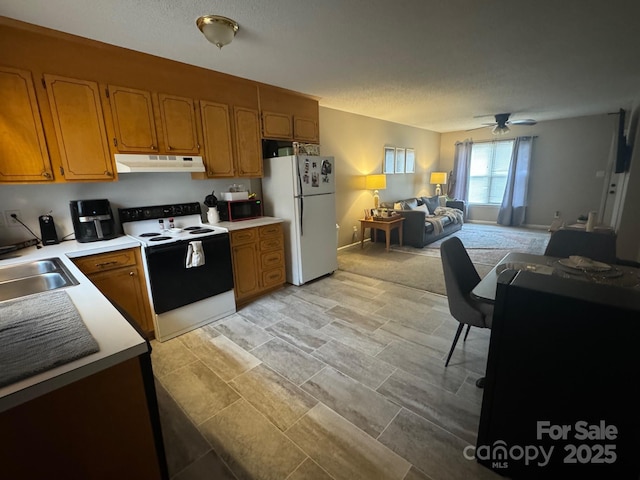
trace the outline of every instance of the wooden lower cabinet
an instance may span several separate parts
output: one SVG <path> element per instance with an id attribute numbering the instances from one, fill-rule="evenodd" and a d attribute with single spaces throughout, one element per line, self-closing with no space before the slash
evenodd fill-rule
<path id="1" fill-rule="evenodd" d="M 140 251 L 137 247 L 118 251 L 72 259 L 78 267 L 109 300 L 126 311 L 129 315 L 147 335 L 149 339 L 153 337 L 154 328 Z"/>
<path id="2" fill-rule="evenodd" d="M 243 229 L 230 232 L 236 303 L 241 305 L 256 297 L 281 287 L 285 282 L 284 243 L 281 223 Z"/>
<path id="3" fill-rule="evenodd" d="M 148 353 L 120 363 L 0 413 L 0 461 L 3 479 L 24 480 L 38 479 L 95 480 L 129 479 L 168 480 L 169 476 L 163 442 L 150 357 Z"/>

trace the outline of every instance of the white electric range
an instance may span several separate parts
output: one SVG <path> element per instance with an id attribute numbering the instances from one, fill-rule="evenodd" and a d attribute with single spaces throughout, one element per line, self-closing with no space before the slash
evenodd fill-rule
<path id="1" fill-rule="evenodd" d="M 202 223 L 200 204 L 196 202 L 118 209 L 121 224 L 125 234 L 134 238 L 141 243 L 147 287 L 152 306 L 156 339 L 164 341 L 234 313 L 236 309 L 233 287 L 233 275 L 228 231 L 224 228 Z M 191 254 L 196 250 L 201 254 L 201 262 L 196 266 L 190 263 Z"/>

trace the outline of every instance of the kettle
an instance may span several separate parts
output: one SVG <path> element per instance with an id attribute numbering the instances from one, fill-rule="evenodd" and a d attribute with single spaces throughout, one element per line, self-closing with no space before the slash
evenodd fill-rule
<path id="1" fill-rule="evenodd" d="M 220 222 L 219 213 L 216 207 L 218 202 L 213 190 L 211 195 L 207 195 L 205 198 L 204 204 L 209 207 L 207 213 L 207 220 L 209 224 L 216 224 Z"/>

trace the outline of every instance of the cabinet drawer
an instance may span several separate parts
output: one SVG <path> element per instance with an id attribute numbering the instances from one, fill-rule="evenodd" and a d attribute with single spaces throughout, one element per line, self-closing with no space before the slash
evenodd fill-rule
<path id="1" fill-rule="evenodd" d="M 83 273 L 88 274 L 103 271 L 111 270 L 125 266 L 136 265 L 135 249 L 127 249 L 103 254 L 99 254 L 73 259 L 74 262 Z"/>
<path id="2" fill-rule="evenodd" d="M 283 247 L 283 242 L 282 237 L 271 237 L 273 238 L 262 239 L 260 242 L 260 250 L 261 252 L 273 250 L 281 250 Z"/>
<path id="3" fill-rule="evenodd" d="M 267 288 L 282 284 L 285 282 L 285 270 L 282 266 L 281 268 L 277 268 L 268 270 L 263 272 L 262 277 L 262 284 L 263 288 Z"/>
<path id="4" fill-rule="evenodd" d="M 281 224 L 277 223 L 278 224 L 272 224 L 260 227 L 259 228 L 260 237 L 262 238 L 272 236 L 276 236 L 281 234 L 282 232 Z"/>
<path id="5" fill-rule="evenodd" d="M 230 232 L 231 245 L 236 245 L 245 244 L 247 243 L 256 242 L 258 237 L 258 231 L 254 228 L 249 228 Z"/>
<path id="6" fill-rule="evenodd" d="M 261 256 L 261 264 L 262 268 L 266 270 L 266 269 L 284 265 L 283 258 L 283 254 L 282 250 L 277 250 L 272 252 L 262 253 Z"/>

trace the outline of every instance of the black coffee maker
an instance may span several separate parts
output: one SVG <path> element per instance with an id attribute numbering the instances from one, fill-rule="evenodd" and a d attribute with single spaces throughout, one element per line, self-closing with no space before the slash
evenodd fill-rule
<path id="1" fill-rule="evenodd" d="M 76 240 L 81 243 L 105 240 L 111 239 L 117 236 L 115 229 L 115 223 L 109 201 L 105 199 L 98 199 L 96 200 L 75 200 L 70 202 L 70 209 Z"/>

